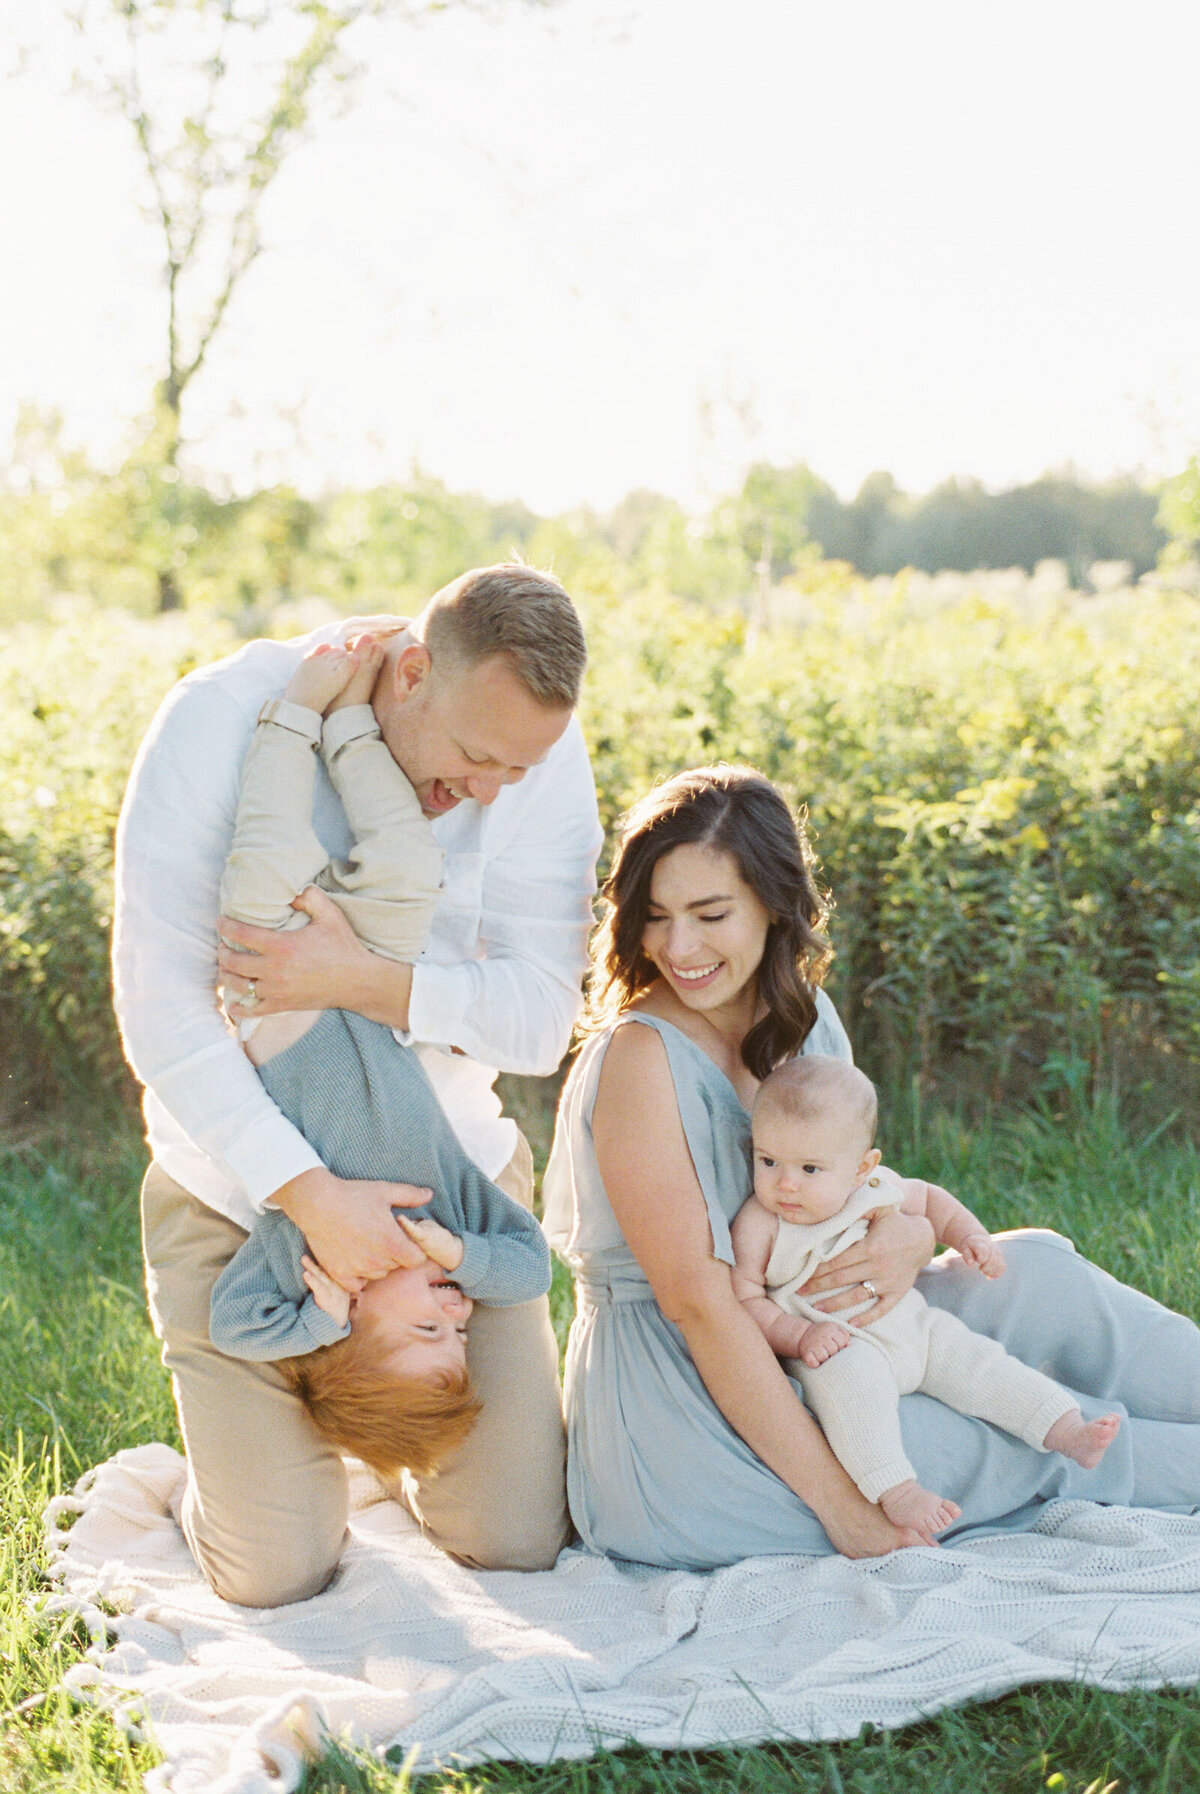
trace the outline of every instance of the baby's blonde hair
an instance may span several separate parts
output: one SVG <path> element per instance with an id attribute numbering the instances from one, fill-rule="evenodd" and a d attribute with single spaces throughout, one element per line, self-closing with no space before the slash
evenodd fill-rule
<path id="1" fill-rule="evenodd" d="M 861 1135 L 864 1152 L 872 1146 L 876 1132 L 878 1108 L 875 1089 L 868 1077 L 847 1061 L 824 1055 L 801 1055 L 776 1068 L 760 1085 L 753 1105 L 752 1122 L 771 1112 L 790 1120 L 807 1121 L 828 1115 L 834 1109 L 844 1112 L 848 1127 L 853 1126 Z"/>
<path id="2" fill-rule="evenodd" d="M 389 1373 L 381 1361 L 381 1347 L 369 1325 L 356 1324 L 348 1337 L 308 1353 L 277 1361 L 277 1367 L 303 1403 L 318 1431 L 341 1451 L 362 1460 L 383 1477 L 392 1477 L 405 1468 L 420 1478 L 431 1475 L 464 1442 L 482 1408 L 465 1370 L 443 1369 L 420 1378 Z"/>

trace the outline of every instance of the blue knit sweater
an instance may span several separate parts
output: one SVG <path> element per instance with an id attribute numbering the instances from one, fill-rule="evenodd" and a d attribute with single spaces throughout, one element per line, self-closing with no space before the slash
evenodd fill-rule
<path id="1" fill-rule="evenodd" d="M 260 1068 L 260 1077 L 273 1099 L 339 1178 L 404 1182 L 433 1189 L 433 1199 L 423 1207 L 401 1211 L 417 1218 L 429 1216 L 463 1239 L 464 1253 L 453 1280 L 473 1299 L 500 1307 L 529 1301 L 545 1293 L 550 1283 L 550 1252 L 536 1219 L 489 1180 L 463 1151 L 415 1053 L 398 1045 L 390 1029 L 348 1011 L 328 1010 L 301 1039 Z M 304 1285 L 300 1260 L 307 1247 L 300 1229 L 280 1211 L 268 1209 L 217 1280 L 211 1297 L 210 1338 L 221 1351 L 242 1358 L 268 1360 L 306 1353 L 349 1334 L 317 1305 Z"/>

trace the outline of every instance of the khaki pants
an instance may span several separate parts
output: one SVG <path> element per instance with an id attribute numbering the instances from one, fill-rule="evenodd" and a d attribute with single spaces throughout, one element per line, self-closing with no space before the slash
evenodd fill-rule
<path id="1" fill-rule="evenodd" d="M 246 1237 L 243 1230 L 196 1199 L 152 1163 L 141 1193 L 150 1312 L 172 1380 L 190 1469 L 181 1522 L 196 1561 L 216 1593 L 242 1605 L 268 1607 L 308 1598 L 329 1582 L 342 1549 L 348 1510 L 347 1478 L 341 1457 L 314 1429 L 301 1403 L 270 1364 L 233 1359 L 216 1351 L 207 1335 L 212 1283 Z M 468 1326 L 468 1366 L 484 1409 L 464 1447 L 437 1477 L 393 1491 L 412 1509 L 430 1540 L 474 1567 L 528 1570 L 550 1567 L 570 1534 L 564 1479 L 565 1446 L 557 1376 L 557 1351 L 546 1300 L 509 1308 L 476 1307 Z M 528 1144 L 519 1136 L 517 1152 L 496 1183 L 527 1208 L 532 1203 L 532 1164 Z"/>

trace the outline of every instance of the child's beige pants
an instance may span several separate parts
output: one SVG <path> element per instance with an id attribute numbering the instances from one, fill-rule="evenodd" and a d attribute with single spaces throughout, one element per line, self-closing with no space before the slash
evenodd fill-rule
<path id="1" fill-rule="evenodd" d="M 785 1370 L 801 1383 L 807 1404 L 818 1420 L 832 1450 L 867 1499 L 876 1503 L 885 1492 L 916 1476 L 904 1451 L 898 1413 L 898 1396 L 919 1391 L 936 1398 L 958 1412 L 984 1419 L 1039 1450 L 1053 1423 L 1078 1406 L 1076 1397 L 1056 1382 L 1008 1354 L 997 1342 L 971 1330 L 952 1314 L 930 1307 L 914 1289 L 877 1323 L 855 1330 L 855 1340 L 814 1370 L 798 1360 L 785 1360 Z"/>

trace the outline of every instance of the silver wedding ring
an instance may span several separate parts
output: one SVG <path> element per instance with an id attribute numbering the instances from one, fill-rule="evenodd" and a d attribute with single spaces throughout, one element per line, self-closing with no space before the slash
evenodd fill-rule
<path id="1" fill-rule="evenodd" d="M 862 1280 L 862 1286 L 866 1293 L 873 1299 L 878 1299 L 878 1292 L 874 1284 L 869 1280 Z"/>
<path id="2" fill-rule="evenodd" d="M 246 991 L 240 999 L 240 1006 L 244 1008 L 255 1008 L 259 1002 L 256 980 L 250 980 Z"/>

